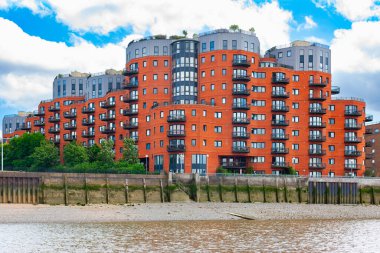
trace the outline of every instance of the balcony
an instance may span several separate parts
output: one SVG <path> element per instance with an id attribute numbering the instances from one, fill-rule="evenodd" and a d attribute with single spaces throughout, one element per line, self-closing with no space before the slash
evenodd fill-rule
<path id="1" fill-rule="evenodd" d="M 336 86 L 332 86 L 331 89 L 331 93 L 332 95 L 336 95 L 340 93 L 340 87 Z"/>
<path id="2" fill-rule="evenodd" d="M 271 154 L 287 154 L 289 153 L 289 149 L 287 148 L 272 148 L 271 150 Z"/>
<path id="3" fill-rule="evenodd" d="M 125 76 L 129 76 L 138 74 L 138 68 L 134 68 L 136 69 L 123 69 L 122 75 L 123 74 Z"/>
<path id="4" fill-rule="evenodd" d="M 309 137 L 309 141 L 316 142 L 322 142 L 326 141 L 326 136 L 318 135 L 310 135 Z"/>
<path id="5" fill-rule="evenodd" d="M 358 110 L 345 110 L 345 113 L 344 111 L 345 116 L 361 116 L 362 114 L 362 112 Z"/>
<path id="6" fill-rule="evenodd" d="M 234 95 L 241 95 L 246 96 L 250 95 L 250 91 L 249 89 L 245 89 L 233 88 L 232 93 Z"/>
<path id="7" fill-rule="evenodd" d="M 249 147 L 237 146 L 233 146 L 232 148 L 232 152 L 235 153 L 248 153 L 250 152 L 250 148 Z"/>
<path id="8" fill-rule="evenodd" d="M 183 152 L 187 149 L 185 149 L 185 145 L 183 144 L 179 144 L 175 145 L 168 145 L 167 147 L 167 151 L 170 152 Z"/>
<path id="9" fill-rule="evenodd" d="M 224 168 L 230 168 L 232 169 L 237 168 L 235 169 L 241 168 L 245 168 L 247 167 L 247 163 L 246 162 L 242 162 L 239 161 L 235 162 L 222 162 L 220 165 Z"/>
<path id="10" fill-rule="evenodd" d="M 289 106 L 272 106 L 271 110 L 273 111 L 271 112 L 289 112 Z"/>
<path id="11" fill-rule="evenodd" d="M 52 142 L 57 145 L 60 144 L 60 139 L 53 139 Z"/>
<path id="12" fill-rule="evenodd" d="M 274 162 L 271 164 L 272 168 L 289 168 L 289 163 L 287 162 Z"/>
<path id="13" fill-rule="evenodd" d="M 51 127 L 50 129 L 49 127 L 48 133 L 53 134 L 59 133 L 60 131 L 60 129 L 59 128 L 55 128 Z"/>
<path id="14" fill-rule="evenodd" d="M 60 121 L 60 117 L 56 117 L 52 116 L 48 119 L 48 122 L 53 123 L 59 122 Z"/>
<path id="15" fill-rule="evenodd" d="M 232 138 L 242 139 L 246 139 L 250 138 L 250 133 L 246 132 L 233 132 L 232 134 Z"/>
<path id="16" fill-rule="evenodd" d="M 288 140 L 289 138 L 289 134 L 272 134 L 271 136 L 272 140 Z"/>
<path id="17" fill-rule="evenodd" d="M 354 150 L 345 150 L 344 155 L 347 156 L 358 157 L 362 155 L 362 151 Z"/>
<path id="18" fill-rule="evenodd" d="M 272 126 L 288 126 L 289 124 L 289 120 L 272 120 L 271 122 Z"/>
<path id="19" fill-rule="evenodd" d="M 123 96 L 123 102 L 127 103 L 134 102 L 138 101 L 138 97 L 136 96 Z"/>
<path id="20" fill-rule="evenodd" d="M 167 136 L 170 137 L 182 137 L 186 136 L 185 131 L 186 130 L 170 130 L 167 132 Z"/>
<path id="21" fill-rule="evenodd" d="M 326 109 L 324 108 L 309 108 L 309 113 L 312 114 L 326 114 Z"/>
<path id="22" fill-rule="evenodd" d="M 137 129 L 138 127 L 138 122 L 127 122 L 123 125 L 123 129 L 128 130 L 133 129 Z"/>
<path id="23" fill-rule="evenodd" d="M 64 129 L 67 130 L 73 130 L 77 128 L 76 124 L 64 124 Z"/>
<path id="24" fill-rule="evenodd" d="M 326 100 L 327 97 L 324 95 L 315 95 L 309 94 L 309 100 L 315 100 L 322 101 Z"/>
<path id="25" fill-rule="evenodd" d="M 374 143 L 372 141 L 369 141 L 365 142 L 365 147 L 373 147 Z"/>
<path id="26" fill-rule="evenodd" d="M 362 126 L 361 124 L 345 124 L 345 129 L 350 130 L 360 130 Z"/>
<path id="27" fill-rule="evenodd" d="M 289 92 L 282 92 L 276 91 L 272 91 L 272 98 L 289 98 L 290 96 Z"/>
<path id="28" fill-rule="evenodd" d="M 137 143 L 139 139 L 138 136 L 131 136 L 130 138 L 136 143 Z"/>
<path id="29" fill-rule="evenodd" d="M 309 155 L 319 155 L 317 156 L 321 155 L 325 155 L 326 154 L 326 150 L 318 149 L 309 149 Z"/>
<path id="30" fill-rule="evenodd" d="M 64 118 L 75 118 L 77 116 L 76 112 L 64 112 Z"/>
<path id="31" fill-rule="evenodd" d="M 27 124 L 24 123 L 22 124 L 20 129 L 23 130 L 31 130 L 31 126 Z"/>
<path id="32" fill-rule="evenodd" d="M 365 130 L 365 134 L 373 134 L 373 129 L 367 128 Z"/>
<path id="33" fill-rule="evenodd" d="M 289 84 L 289 78 L 285 78 L 284 76 L 284 78 L 278 77 L 272 77 L 272 84 Z"/>
<path id="34" fill-rule="evenodd" d="M 362 167 L 362 165 L 358 164 L 344 164 L 344 169 L 347 170 L 360 170 Z"/>
<path id="35" fill-rule="evenodd" d="M 105 121 L 114 121 L 116 119 L 116 115 L 114 114 L 101 114 L 100 116 L 100 120 Z"/>
<path id="36" fill-rule="evenodd" d="M 373 115 L 366 115 L 365 120 L 365 122 L 369 122 L 373 121 Z"/>
<path id="37" fill-rule="evenodd" d="M 39 121 L 35 121 L 34 124 L 34 126 L 39 126 L 40 127 L 45 126 L 45 122 L 43 121 L 37 120 Z"/>
<path id="38" fill-rule="evenodd" d="M 186 120 L 186 116 L 184 115 L 169 115 L 167 118 L 167 122 L 185 122 Z"/>
<path id="39" fill-rule="evenodd" d="M 362 142 L 362 138 L 361 137 L 357 137 L 353 136 L 354 137 L 345 137 L 344 139 L 345 143 L 360 143 Z"/>
<path id="40" fill-rule="evenodd" d="M 369 153 L 365 154 L 365 159 L 370 160 L 374 159 L 375 157 L 376 156 L 372 153 Z"/>
<path id="41" fill-rule="evenodd" d="M 250 120 L 249 118 L 233 117 L 232 122 L 234 124 L 250 124 Z"/>
<path id="42" fill-rule="evenodd" d="M 34 112 L 34 116 L 44 116 L 45 115 L 45 111 L 43 110 L 39 110 Z"/>
<path id="43" fill-rule="evenodd" d="M 72 141 L 76 140 L 76 135 L 72 135 L 68 134 L 69 135 L 64 135 L 63 139 L 64 137 L 64 141 Z"/>
<path id="44" fill-rule="evenodd" d="M 241 103 L 233 103 L 232 108 L 234 110 L 249 110 L 250 108 L 251 107 L 247 104 Z"/>
<path id="45" fill-rule="evenodd" d="M 124 111 L 123 109 L 123 114 L 124 116 L 128 116 L 137 115 L 138 113 L 138 109 L 125 109 Z"/>
<path id="46" fill-rule="evenodd" d="M 247 75 L 243 75 L 235 74 L 232 76 L 232 81 L 241 81 L 246 82 L 250 81 L 251 77 Z"/>
<path id="47" fill-rule="evenodd" d="M 83 107 L 82 109 L 82 113 L 85 114 L 90 114 L 95 112 L 95 108 L 93 107 L 87 107 L 89 108 Z"/>
<path id="48" fill-rule="evenodd" d="M 309 127 L 316 128 L 326 128 L 326 123 L 324 122 L 309 122 Z"/>
<path id="49" fill-rule="evenodd" d="M 51 112 L 55 112 L 60 111 L 60 107 L 58 106 L 50 106 L 48 110 Z"/>
<path id="50" fill-rule="evenodd" d="M 115 127 L 104 127 L 102 128 L 101 128 L 100 132 L 103 134 L 111 134 L 115 133 Z"/>
<path id="51" fill-rule="evenodd" d="M 326 87 L 328 83 L 325 81 L 326 82 L 320 81 L 309 81 L 309 86 L 320 87 Z"/>
<path id="52" fill-rule="evenodd" d="M 85 126 L 90 126 L 95 124 L 95 120 L 93 119 L 89 120 L 91 119 L 86 119 L 86 118 L 82 120 L 82 125 Z"/>
<path id="53" fill-rule="evenodd" d="M 115 101 L 103 101 L 100 105 L 101 108 L 106 109 L 115 107 L 115 103 L 116 105 Z"/>
<path id="54" fill-rule="evenodd" d="M 326 164 L 324 163 L 309 163 L 309 169 L 324 169 L 326 168 Z"/>
<path id="55" fill-rule="evenodd" d="M 251 65 L 251 63 L 247 60 L 243 59 L 245 60 L 241 59 L 234 59 L 232 62 L 232 66 L 237 67 L 250 67 Z"/>
<path id="56" fill-rule="evenodd" d="M 91 138 L 95 137 L 95 132 L 93 131 L 83 131 L 82 133 L 82 137 L 85 138 Z"/>
<path id="57" fill-rule="evenodd" d="M 131 89 L 138 88 L 138 82 L 135 81 L 135 82 L 124 83 L 123 86 L 123 88 L 128 90 Z"/>

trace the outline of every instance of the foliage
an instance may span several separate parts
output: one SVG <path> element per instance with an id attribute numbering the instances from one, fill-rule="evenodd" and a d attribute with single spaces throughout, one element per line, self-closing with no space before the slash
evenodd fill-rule
<path id="1" fill-rule="evenodd" d="M 103 163 L 104 165 L 108 166 L 112 164 L 113 164 L 115 155 L 113 148 L 114 144 L 115 143 L 111 140 L 104 140 L 101 142 L 101 146 L 100 151 L 98 157 L 99 157 L 99 161 Z"/>
<path id="2" fill-rule="evenodd" d="M 79 145 L 75 142 L 70 142 L 69 144 L 65 145 L 63 152 L 63 158 L 65 165 L 70 166 L 74 166 L 81 163 L 86 162 L 88 162 L 89 159 L 88 154 L 86 148 L 80 145 Z"/>
<path id="3" fill-rule="evenodd" d="M 216 173 L 221 174 L 227 174 L 228 172 L 229 171 L 225 168 L 223 167 L 219 167 L 216 169 Z"/>
<path id="4" fill-rule="evenodd" d="M 168 37 L 165 35 L 160 34 L 152 36 L 155 38 L 153 39 L 165 39 Z"/>
<path id="5" fill-rule="evenodd" d="M 176 40 L 186 38 L 183 36 L 175 35 L 171 35 L 169 38 L 169 39 Z"/>
<path id="6" fill-rule="evenodd" d="M 88 159 L 90 163 L 95 162 L 100 160 L 99 157 L 100 150 L 101 150 L 99 146 L 95 144 L 96 145 L 92 145 L 92 146 L 87 148 L 87 151 Z"/>
<path id="7" fill-rule="evenodd" d="M 255 32 L 255 28 L 253 27 L 252 27 L 248 30 L 251 32 Z"/>
<path id="8" fill-rule="evenodd" d="M 235 24 L 232 24 L 229 28 L 230 30 L 235 31 L 239 30 L 239 26 Z"/>
<path id="9" fill-rule="evenodd" d="M 285 172 L 285 174 L 292 175 L 297 175 L 297 174 L 296 170 L 292 167 L 289 167 Z"/>
<path id="10" fill-rule="evenodd" d="M 139 163 L 138 152 L 137 146 L 135 144 L 134 140 L 130 138 L 125 138 L 123 142 L 123 160 L 129 165 Z"/>
<path id="11" fill-rule="evenodd" d="M 184 36 L 185 37 L 187 37 L 188 33 L 186 30 L 183 30 L 182 33 Z"/>
<path id="12" fill-rule="evenodd" d="M 372 169 L 366 169 L 364 173 L 364 176 L 367 177 L 375 177 L 375 171 Z"/>
<path id="13" fill-rule="evenodd" d="M 253 174 L 254 172 L 254 171 L 253 167 L 249 167 L 247 168 L 246 169 L 246 174 Z"/>
<path id="14" fill-rule="evenodd" d="M 60 160 L 59 157 L 59 151 L 52 142 L 49 142 L 45 140 L 43 140 L 40 146 L 35 148 L 33 154 L 30 155 L 30 159 L 32 162 L 31 166 L 33 169 L 40 168 L 51 168 L 58 165 Z"/>

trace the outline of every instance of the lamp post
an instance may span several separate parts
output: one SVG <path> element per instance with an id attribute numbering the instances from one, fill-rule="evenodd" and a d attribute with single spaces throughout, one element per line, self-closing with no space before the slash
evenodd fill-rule
<path id="1" fill-rule="evenodd" d="M 206 154 L 206 177 L 208 174 L 208 162 L 209 154 Z"/>
<path id="2" fill-rule="evenodd" d="M 4 168 L 4 153 L 3 149 L 4 143 L 4 138 L 5 140 L 9 140 L 12 138 L 6 138 L 2 137 L 1 140 L 1 171 L 5 170 L 4 169 L 3 166 Z"/>
<path id="3" fill-rule="evenodd" d="M 148 171 L 148 155 L 145 155 L 145 163 L 146 175 Z"/>
<path id="4" fill-rule="evenodd" d="M 184 173 L 181 171 L 183 170 L 184 158 L 184 153 L 180 153 L 179 155 L 180 161 L 180 173 Z"/>

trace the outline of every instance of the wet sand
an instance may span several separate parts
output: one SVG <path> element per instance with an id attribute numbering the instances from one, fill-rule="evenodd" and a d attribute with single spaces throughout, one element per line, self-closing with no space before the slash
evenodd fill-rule
<path id="1" fill-rule="evenodd" d="M 17 204 L 0 204 L 0 223 L 57 223 L 108 222 L 147 221 L 195 220 L 236 220 L 240 218 L 231 215 L 228 213 L 235 213 L 248 216 L 258 220 L 278 220 L 307 219 L 380 219 L 380 206 L 352 205 L 319 205 L 276 203 L 160 203 L 154 204 L 150 203 L 148 204 L 110 205 L 68 206 L 35 205 Z"/>

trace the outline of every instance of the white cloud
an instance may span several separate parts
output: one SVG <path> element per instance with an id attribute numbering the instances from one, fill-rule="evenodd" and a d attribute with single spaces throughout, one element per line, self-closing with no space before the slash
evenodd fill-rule
<path id="1" fill-rule="evenodd" d="M 315 42 L 327 45 L 330 43 L 325 40 L 325 39 L 313 36 L 308 36 L 310 37 L 306 37 L 305 40 L 311 42 Z"/>
<path id="2" fill-rule="evenodd" d="M 305 21 L 305 22 L 301 24 L 297 27 L 297 31 L 304 30 L 308 30 L 314 28 L 318 26 L 316 22 L 312 19 L 312 16 L 306 16 L 304 17 Z"/>
<path id="3" fill-rule="evenodd" d="M 38 14 L 43 16 L 46 15 L 50 14 L 51 12 L 48 7 L 44 5 L 43 1 L 29 0 L 0 0 L 0 9 L 8 9 L 12 7 L 25 8 L 27 8 L 31 10 L 34 14 Z"/>
<path id="4" fill-rule="evenodd" d="M 328 7 L 335 7 L 336 11 L 351 21 L 355 21 L 366 20 L 372 17 L 380 17 L 380 4 L 379 0 L 312 0 L 317 7 L 325 9 Z"/>

